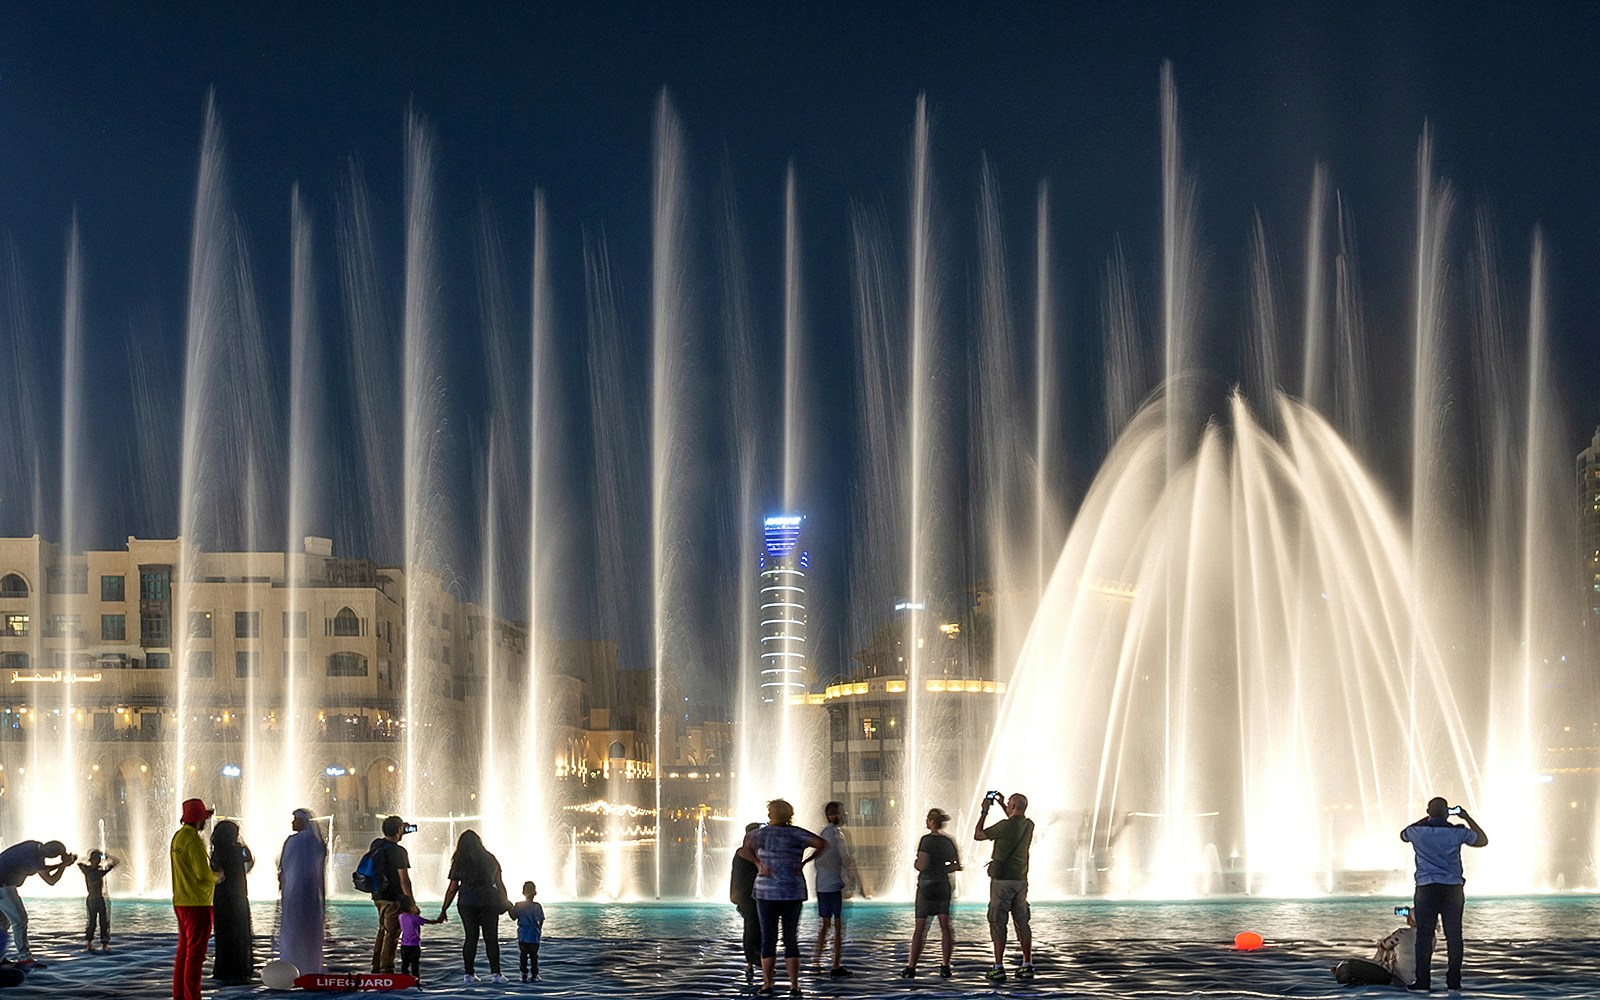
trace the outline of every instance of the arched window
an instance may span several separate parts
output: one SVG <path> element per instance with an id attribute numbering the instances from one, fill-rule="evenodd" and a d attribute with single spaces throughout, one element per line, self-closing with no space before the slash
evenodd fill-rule
<path id="1" fill-rule="evenodd" d="M 614 759 L 622 759 L 626 757 L 626 749 L 624 745 L 621 741 L 613 741 L 608 748 L 608 757 Z"/>
<path id="2" fill-rule="evenodd" d="M 352 652 L 339 652 L 328 655 L 327 660 L 327 677 L 363 677 L 368 675 L 368 662 L 366 657 L 358 653 Z"/>
<path id="3" fill-rule="evenodd" d="M 359 637 L 361 633 L 361 620 L 350 607 L 344 607 L 334 616 L 332 624 L 332 634 L 336 637 Z"/>
<path id="4" fill-rule="evenodd" d="M 29 586 L 25 579 L 16 573 L 12 573 L 0 578 L 0 598 L 28 598 L 30 591 Z"/>

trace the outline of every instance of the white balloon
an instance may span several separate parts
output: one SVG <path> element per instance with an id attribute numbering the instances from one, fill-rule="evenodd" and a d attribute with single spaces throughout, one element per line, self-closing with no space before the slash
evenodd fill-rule
<path id="1" fill-rule="evenodd" d="M 277 959 L 268 962 L 262 967 L 261 978 L 264 985 L 270 989 L 277 990 L 288 990 L 293 988 L 295 979 L 300 975 L 299 971 L 295 965 L 285 959 Z"/>

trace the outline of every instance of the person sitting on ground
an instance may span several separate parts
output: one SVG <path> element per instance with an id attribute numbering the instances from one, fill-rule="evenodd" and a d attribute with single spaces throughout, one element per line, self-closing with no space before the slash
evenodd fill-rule
<path id="1" fill-rule="evenodd" d="M 1341 961 L 1330 970 L 1338 982 L 1345 985 L 1391 985 L 1408 989 L 1415 971 L 1415 924 L 1410 907 L 1397 907 L 1394 913 L 1405 918 L 1406 923 L 1378 942 L 1373 958 L 1352 958 Z"/>
<path id="2" fill-rule="evenodd" d="M 77 856 L 67 852 L 61 841 L 22 840 L 0 852 L 0 924 L 14 936 L 17 954 L 17 966 L 26 972 L 44 968 L 46 964 L 33 959 L 28 935 L 29 917 L 18 888 L 31 876 L 38 875 L 46 885 L 56 885 L 66 868 L 77 861 Z"/>
<path id="3" fill-rule="evenodd" d="M 94 938 L 97 923 L 100 931 L 101 950 L 109 952 L 109 913 L 103 885 L 105 875 L 117 867 L 119 862 L 98 849 L 90 851 L 87 862 L 77 865 L 85 880 L 87 918 L 85 951 L 95 951 Z"/>

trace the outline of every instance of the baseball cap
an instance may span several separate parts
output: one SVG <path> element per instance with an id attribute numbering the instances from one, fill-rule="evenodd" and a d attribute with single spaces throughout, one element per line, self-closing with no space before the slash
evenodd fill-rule
<path id="1" fill-rule="evenodd" d="M 214 814 L 214 809 L 207 809 L 202 799 L 192 798 L 182 802 L 181 823 L 190 824 L 201 822 L 210 817 Z"/>

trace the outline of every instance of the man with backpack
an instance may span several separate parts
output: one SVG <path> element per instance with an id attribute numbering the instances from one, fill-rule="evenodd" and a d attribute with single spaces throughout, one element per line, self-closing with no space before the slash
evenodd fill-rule
<path id="1" fill-rule="evenodd" d="M 400 932 L 401 898 L 413 896 L 409 870 L 409 854 L 399 843 L 408 827 L 399 815 L 390 815 L 382 821 L 383 836 L 373 841 L 353 876 L 355 889 L 370 893 L 378 914 L 378 928 L 373 952 L 372 973 L 393 973 Z"/>

